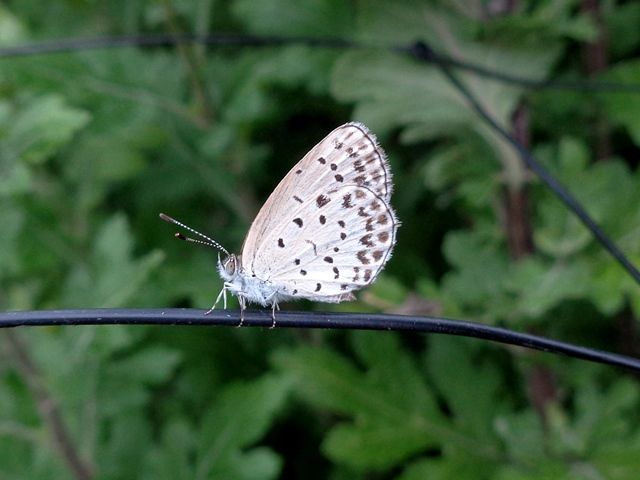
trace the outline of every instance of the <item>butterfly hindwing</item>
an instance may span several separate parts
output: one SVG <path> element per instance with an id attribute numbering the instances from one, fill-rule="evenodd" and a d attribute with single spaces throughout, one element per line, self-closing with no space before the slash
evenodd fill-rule
<path id="1" fill-rule="evenodd" d="M 271 269 L 271 281 L 282 286 L 282 292 L 292 296 L 327 301 L 325 297 L 337 298 L 366 286 L 374 281 L 391 254 L 395 241 L 397 222 L 393 209 L 382 198 L 366 187 L 349 185 L 329 191 L 325 205 L 314 207 L 315 211 L 311 216 L 313 225 L 302 229 L 295 237 L 295 244 L 290 247 L 292 255 Z"/>

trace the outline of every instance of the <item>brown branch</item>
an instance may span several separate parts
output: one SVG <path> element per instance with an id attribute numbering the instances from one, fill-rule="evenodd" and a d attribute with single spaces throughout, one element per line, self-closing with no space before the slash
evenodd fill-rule
<path id="1" fill-rule="evenodd" d="M 506 233 L 508 245 L 512 258 L 517 260 L 530 255 L 535 251 L 532 234 L 532 229 L 530 221 L 529 202 L 528 192 L 525 184 L 520 189 L 507 188 L 504 201 L 506 217 Z M 514 114 L 512 120 L 512 128 L 514 137 L 525 146 L 528 146 L 530 142 L 529 135 L 529 109 L 524 105 L 520 105 Z"/>
<path id="2" fill-rule="evenodd" d="M 582 53 L 584 67 L 590 77 L 594 77 L 608 68 L 609 61 L 608 48 L 608 35 L 603 17 L 599 0 L 582 0 L 580 8 L 583 13 L 591 17 L 598 30 L 598 37 L 592 42 L 584 45 Z M 596 158 L 600 160 L 610 158 L 612 152 L 611 137 L 611 128 L 605 116 L 596 113 L 593 126 L 595 142 Z"/>
<path id="3" fill-rule="evenodd" d="M 32 358 L 28 348 L 20 339 L 16 332 L 9 331 L 5 333 L 5 340 L 11 351 L 10 357 L 21 375 L 35 400 L 42 420 L 48 427 L 53 437 L 53 444 L 77 480 L 89 480 L 94 477 L 93 468 L 83 460 L 74 444 L 63 420 L 58 406 L 43 382 L 41 373 Z"/>
<path id="4" fill-rule="evenodd" d="M 529 207 L 529 199 L 526 184 L 516 191 L 509 190 L 505 201 L 507 213 L 507 237 L 512 258 L 516 261 L 535 253 Z M 555 379 L 552 371 L 544 365 L 536 363 L 527 373 L 526 378 L 529 398 L 543 425 L 547 426 L 547 406 L 557 401 L 557 392 Z M 521 104 L 513 115 L 512 122 L 513 135 L 522 145 L 530 146 L 530 125 L 529 110 L 526 105 Z"/>
<path id="5" fill-rule="evenodd" d="M 594 41 L 585 45 L 583 49 L 583 58 L 584 68 L 591 77 L 595 76 L 607 69 L 609 65 L 609 38 L 599 0 L 581 0 L 581 12 L 590 16 L 598 29 L 598 36 Z M 637 341 L 639 334 L 636 321 L 629 309 L 625 309 L 616 315 L 615 323 L 619 346 L 620 350 L 633 355 L 638 353 L 638 346 Z M 612 152 L 611 131 L 610 124 L 606 116 L 597 114 L 593 125 L 596 156 L 597 160 L 605 160 L 611 157 Z"/>

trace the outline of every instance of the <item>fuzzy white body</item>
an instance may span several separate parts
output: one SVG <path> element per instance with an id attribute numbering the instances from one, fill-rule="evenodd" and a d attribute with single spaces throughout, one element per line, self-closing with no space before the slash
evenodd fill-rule
<path id="1" fill-rule="evenodd" d="M 263 307 L 276 305 L 280 302 L 290 300 L 292 297 L 279 291 L 279 287 L 268 279 L 263 279 L 253 274 L 247 276 L 240 268 L 233 273 L 228 272 L 225 268 L 228 259 L 223 262 L 218 262 L 218 270 L 221 277 L 224 281 L 223 291 L 227 291 L 242 299 L 241 304 L 245 301 L 262 305 Z"/>
<path id="2" fill-rule="evenodd" d="M 218 270 L 220 275 L 224 282 L 223 289 L 219 294 L 223 296 L 226 309 L 226 292 L 229 292 L 238 297 L 242 307 L 244 310 L 246 302 L 255 303 L 259 304 L 264 307 L 271 306 L 275 310 L 280 302 L 296 299 L 296 295 L 289 294 L 284 291 L 282 286 L 267 279 L 261 278 L 254 274 L 249 275 L 245 272 L 241 270 L 229 271 L 229 264 L 231 259 L 235 263 L 241 263 L 240 257 L 233 254 L 223 261 L 218 261 Z M 338 303 L 342 301 L 354 299 L 352 294 L 343 294 L 339 295 L 323 297 L 322 301 L 330 303 Z"/>

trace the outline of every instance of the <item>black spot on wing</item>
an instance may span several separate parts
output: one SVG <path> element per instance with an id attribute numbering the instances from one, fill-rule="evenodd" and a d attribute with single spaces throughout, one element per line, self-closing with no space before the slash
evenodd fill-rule
<path id="1" fill-rule="evenodd" d="M 316 199 L 316 203 L 318 208 L 320 208 L 326 205 L 326 204 L 330 202 L 330 199 L 325 195 L 320 194 Z"/>

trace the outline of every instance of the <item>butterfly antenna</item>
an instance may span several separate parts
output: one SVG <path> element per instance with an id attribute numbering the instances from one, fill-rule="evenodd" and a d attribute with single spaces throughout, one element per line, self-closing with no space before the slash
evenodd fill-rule
<path id="1" fill-rule="evenodd" d="M 224 247 L 214 240 L 198 231 L 167 215 L 161 212 L 159 215 L 161 219 L 165 221 L 176 225 L 204 239 L 206 241 L 194 239 L 183 235 L 179 233 L 175 234 L 175 237 L 181 240 L 189 242 L 201 244 L 218 249 L 225 253 L 227 256 L 229 253 Z"/>

